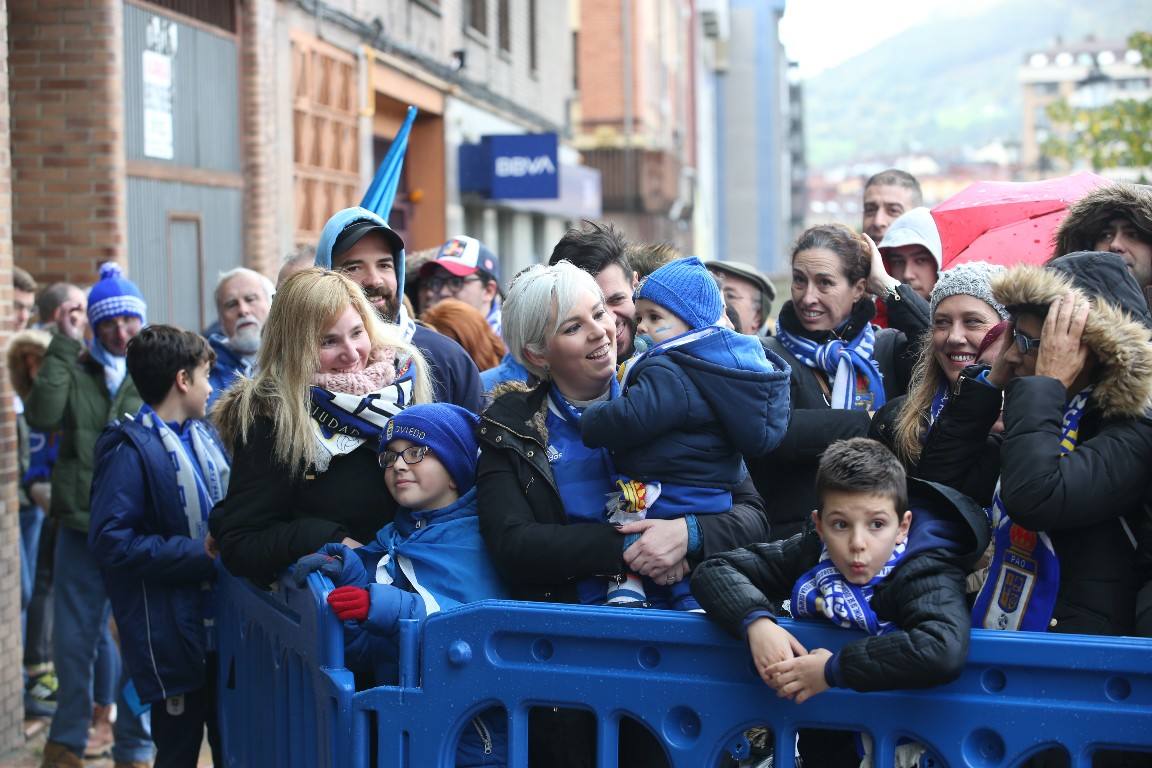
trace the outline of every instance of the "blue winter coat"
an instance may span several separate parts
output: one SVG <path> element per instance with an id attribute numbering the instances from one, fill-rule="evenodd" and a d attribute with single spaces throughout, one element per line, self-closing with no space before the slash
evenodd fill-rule
<path id="1" fill-rule="evenodd" d="M 232 385 L 236 378 L 245 375 L 246 366 L 242 360 L 226 343 L 226 337 L 219 334 L 213 334 L 207 338 L 216 355 L 216 360 L 210 373 L 209 379 L 212 387 L 212 391 L 208 404 L 209 409 L 222 393 Z"/>
<path id="2" fill-rule="evenodd" d="M 214 593 L 202 586 L 215 580 L 214 562 L 206 553 L 203 541 L 190 538 L 173 466 L 159 436 L 131 419 L 109 424 L 96 443 L 88 547 L 100 566 L 119 630 L 121 653 L 142 702 L 155 702 L 204 686 L 208 637 L 204 623 L 205 611 Z"/>
<path id="3" fill-rule="evenodd" d="M 747 474 L 741 456 L 760 456 L 776 448 L 789 426 L 789 367 L 778 356 L 764 350 L 757 338 L 720 328 L 701 339 L 673 348 L 654 347 L 629 370 L 623 396 L 588 406 L 581 420 L 584 443 L 591 447 L 609 447 L 617 470 L 631 478 L 710 488 L 733 490 Z"/>
<path id="4" fill-rule="evenodd" d="M 450 402 L 476 413 L 480 412 L 483 394 L 478 369 L 467 352 L 455 341 L 423 326 L 416 325 L 411 341 L 423 354 L 431 369 L 433 390 L 436 402 Z M 314 262 L 315 266 L 325 269 L 332 269 L 332 250 L 339 235 L 347 226 L 357 221 L 366 220 L 382 226 L 388 226 L 381 217 L 365 208 L 354 207 L 340 210 L 330 218 L 322 231 Z M 394 255 L 398 297 L 404 296 L 405 280 L 405 259 L 403 251 Z M 396 324 L 401 317 L 392 317 L 384 319 Z"/>
<path id="5" fill-rule="evenodd" d="M 377 684 L 395 684 L 398 676 L 398 635 L 400 619 L 424 620 L 428 615 L 465 603 L 486 599 L 506 599 L 508 594 L 491 563 L 479 533 L 475 487 L 453 504 L 445 508 L 417 512 L 400 507 L 393 522 L 383 527 L 372 542 L 354 550 L 339 544 L 328 544 L 320 551 L 342 557 L 343 572 L 333 581 L 338 586 L 355 586 L 370 590 L 369 615 L 365 621 L 344 621 L 345 664 L 350 670 L 372 671 Z M 504 715 L 479 714 L 462 731 L 456 766 L 504 766 L 507 758 L 507 730 Z"/>

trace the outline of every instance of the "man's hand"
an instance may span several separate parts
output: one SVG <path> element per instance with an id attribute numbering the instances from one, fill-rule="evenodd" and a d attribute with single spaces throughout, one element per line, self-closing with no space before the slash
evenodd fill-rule
<path id="1" fill-rule="evenodd" d="M 800 655 L 788 660 L 779 662 L 770 667 L 768 671 L 774 682 L 769 684 L 777 690 L 777 696 L 790 699 L 799 704 L 828 689 L 824 673 L 825 667 L 832 654 L 826 649 L 819 648 L 806 655 Z"/>
<path id="2" fill-rule="evenodd" d="M 747 637 L 750 651 L 757 673 L 766 684 L 777 690 L 777 685 L 769 672 L 776 664 L 806 653 L 804 646 L 790 633 L 770 619 L 765 617 L 752 622 L 747 628 Z"/>
<path id="3" fill-rule="evenodd" d="M 871 249 L 871 257 L 870 270 L 867 281 L 867 289 L 869 293 L 881 298 L 885 298 L 895 291 L 900 284 L 898 280 L 890 276 L 883 261 L 883 257 L 874 241 L 866 234 L 862 234 L 861 238 L 869 244 Z"/>
<path id="4" fill-rule="evenodd" d="M 86 310 L 84 302 L 63 302 L 57 309 L 53 319 L 59 332 L 77 341 L 83 342 L 88 323 L 87 322 Z"/>
<path id="5" fill-rule="evenodd" d="M 1036 375 L 1047 376 L 1061 381 L 1066 390 L 1070 389 L 1088 361 L 1089 350 L 1081 340 L 1091 304 L 1084 298 L 1070 293 L 1054 301 L 1044 322 L 1035 370 Z"/>
<path id="6" fill-rule="evenodd" d="M 669 572 L 687 557 L 688 533 L 687 523 L 684 518 L 670 520 L 648 519 L 623 525 L 618 528 L 621 534 L 640 534 L 640 538 L 624 551 L 624 561 L 630 570 L 658 581 L 657 576 L 664 576 L 665 581 Z"/>

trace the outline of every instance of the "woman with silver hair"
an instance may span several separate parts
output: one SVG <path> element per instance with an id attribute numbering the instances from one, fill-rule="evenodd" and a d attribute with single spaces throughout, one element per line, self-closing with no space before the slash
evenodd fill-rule
<path id="1" fill-rule="evenodd" d="M 579 604 L 602 604 L 606 597 L 606 575 L 621 574 L 628 568 L 658 582 L 671 583 L 683 579 L 701 558 L 768 537 L 763 504 L 749 479 L 734 492 L 732 513 L 670 520 L 645 520 L 617 528 L 605 521 L 605 500 L 614 487 L 615 472 L 610 451 L 586 447 L 581 440 L 580 419 L 587 405 L 617 397 L 615 316 L 605 308 L 601 290 L 590 275 L 564 260 L 552 266 L 537 266 L 524 271 L 511 287 L 503 307 L 503 336 L 512 356 L 541 381 L 533 389 L 514 381 L 495 388 L 493 403 L 481 417 L 477 486 L 481 530 L 495 565 L 516 599 Z M 533 711 L 530 742 L 532 764 L 579 765 L 582 753 L 591 758 L 595 724 L 580 712 Z M 626 725 L 622 729 L 622 765 L 661 765 L 659 746 Z M 641 538 L 624 552 L 624 534 L 639 534 Z"/>

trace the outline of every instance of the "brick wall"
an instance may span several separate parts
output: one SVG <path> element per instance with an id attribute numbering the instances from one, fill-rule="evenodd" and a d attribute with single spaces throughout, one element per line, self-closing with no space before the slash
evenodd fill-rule
<path id="1" fill-rule="evenodd" d="M 277 250 L 275 194 L 272 187 L 273 161 L 271 154 L 275 149 L 273 71 L 275 64 L 275 0 L 249 0 L 241 4 L 240 42 L 241 50 L 242 133 L 245 188 L 245 262 L 249 267 L 275 278 L 280 265 L 280 255 Z"/>
<path id="2" fill-rule="evenodd" d="M 123 0 L 39 0 L 14 2 L 10 15 L 10 52 L 12 191 L 16 201 L 11 231 L 15 261 L 43 284 L 62 279 L 87 284 L 95 280 L 97 264 L 112 258 L 126 265 L 125 167 L 122 83 Z"/>
<path id="3" fill-rule="evenodd" d="M 0 402 L 4 403 L 0 425 L 0 586 L 0 729 L 0 753 L 20 745 L 23 737 L 21 724 L 23 716 L 22 652 L 20 629 L 20 594 L 18 501 L 16 495 L 17 462 L 15 421 L 10 406 L 12 395 L 5 364 L 0 356 Z M 8 33 L 6 0 L 0 0 L 0 305 L 3 319 L 0 323 L 0 349 L 6 348 L 11 335 L 12 281 L 12 231 L 11 227 L 12 189 L 10 172 L 9 125 Z"/>

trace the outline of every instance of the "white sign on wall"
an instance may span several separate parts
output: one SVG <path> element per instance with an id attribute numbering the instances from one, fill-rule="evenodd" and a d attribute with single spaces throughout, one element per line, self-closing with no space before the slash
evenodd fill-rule
<path id="1" fill-rule="evenodd" d="M 142 62 L 144 137 L 144 154 L 149 157 L 170 160 L 174 158 L 173 125 L 173 63 L 176 50 L 177 26 L 170 21 L 154 16 L 150 20 L 146 31 L 147 39 Z"/>

